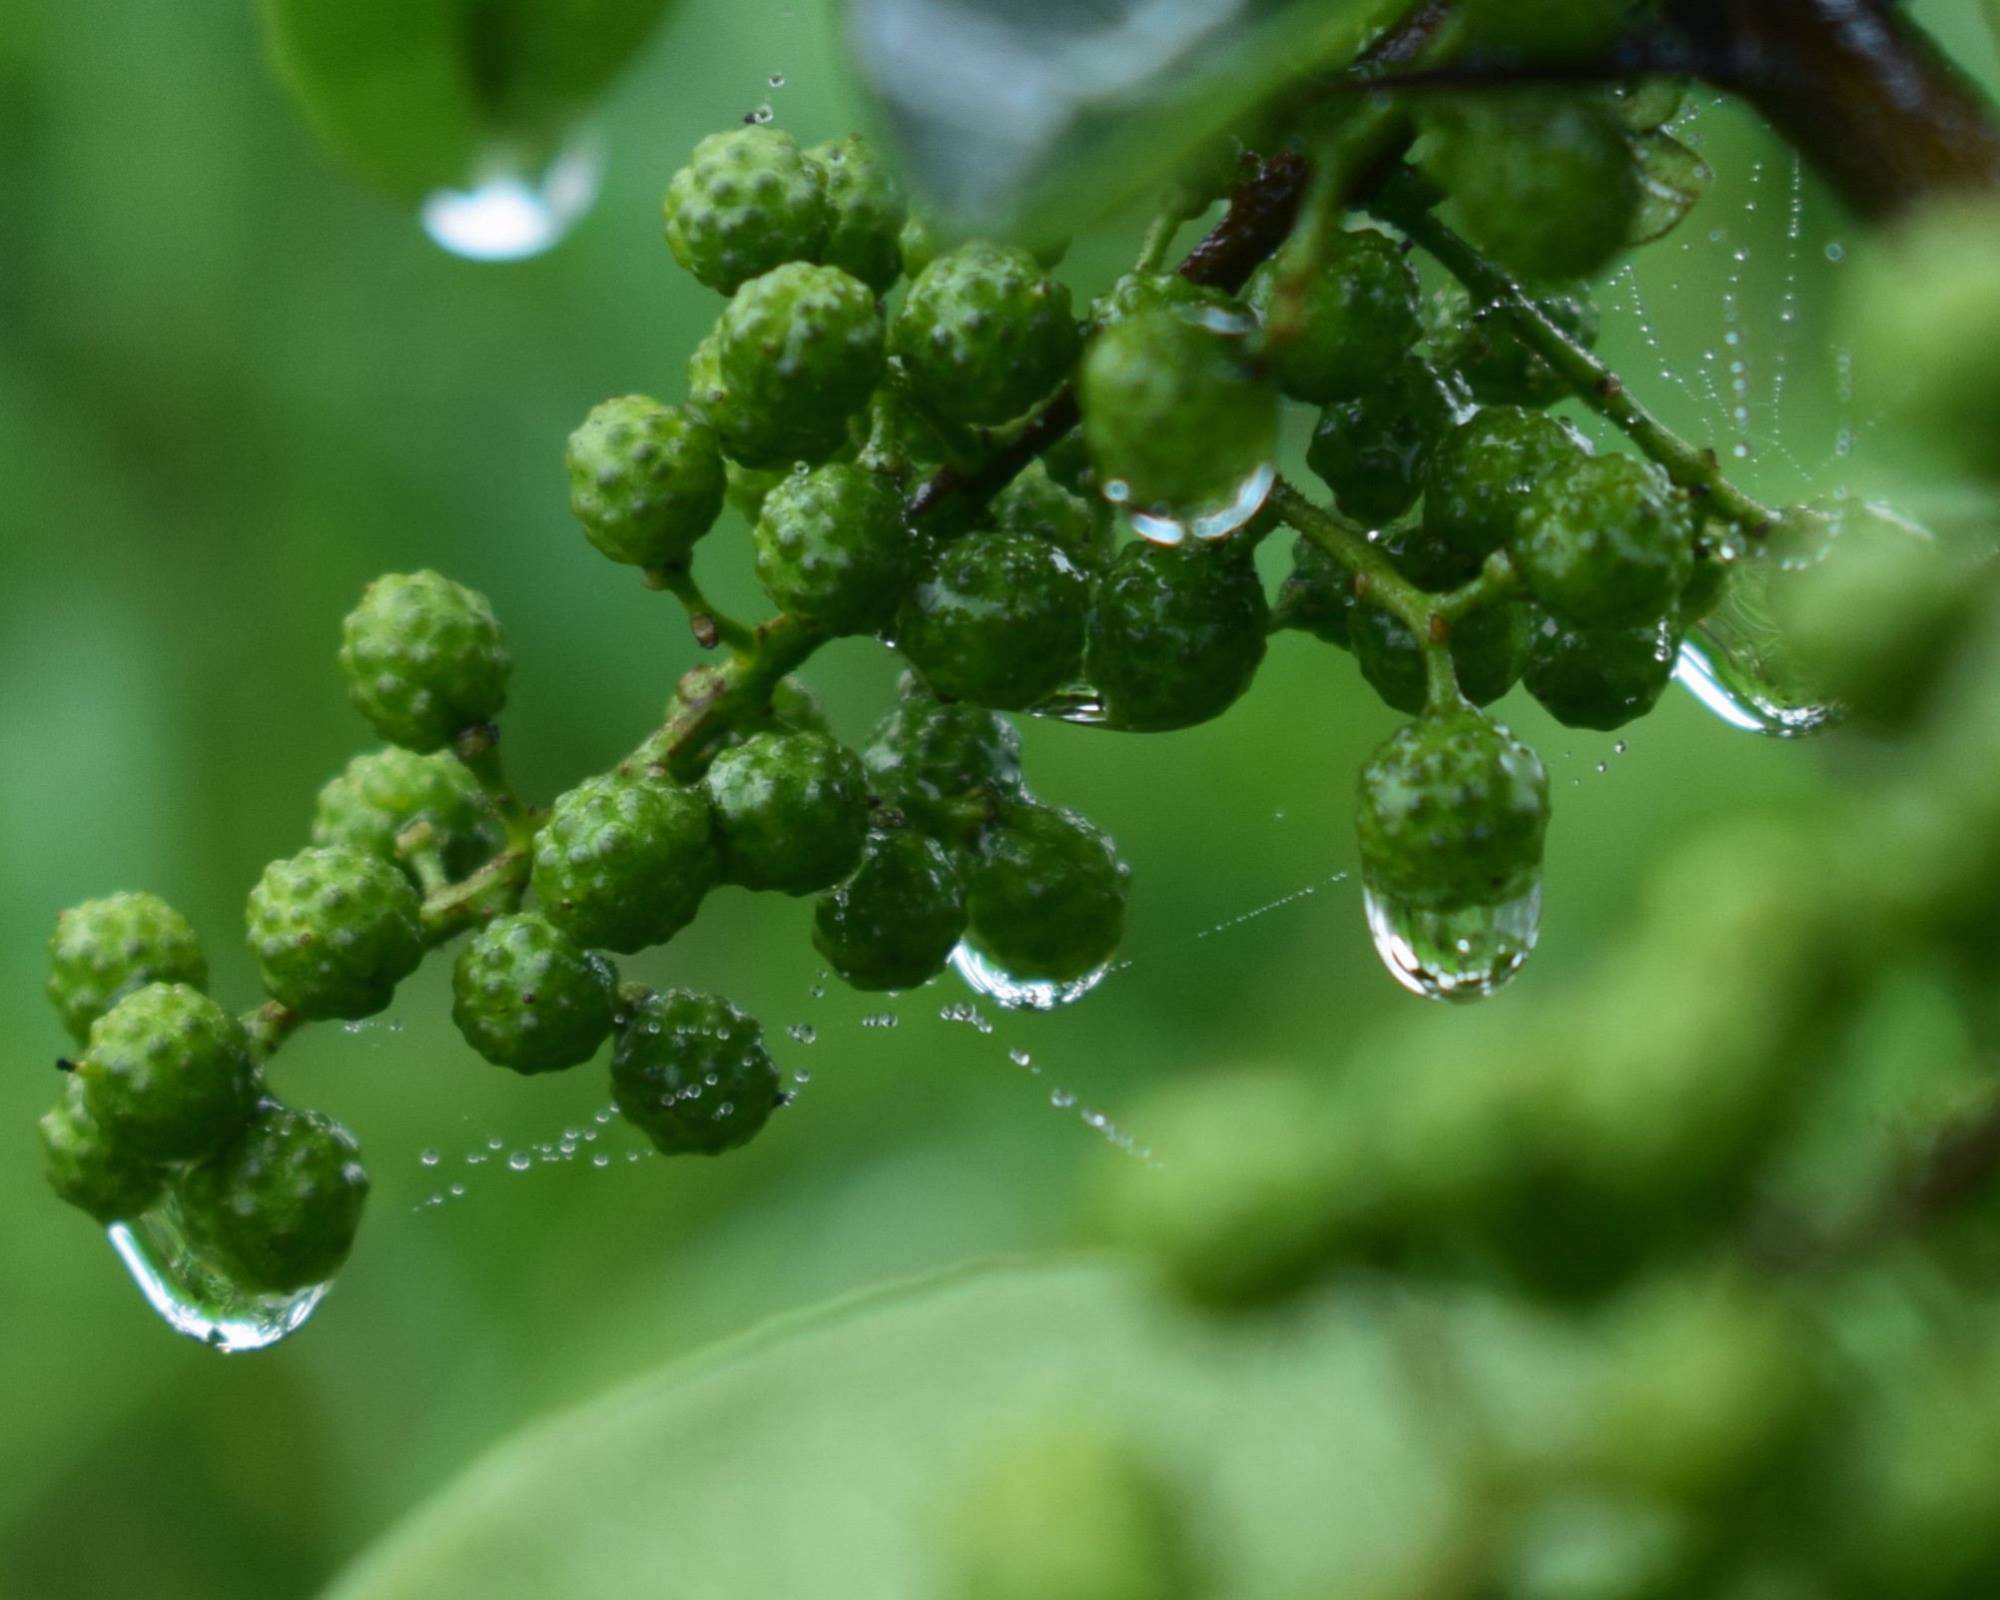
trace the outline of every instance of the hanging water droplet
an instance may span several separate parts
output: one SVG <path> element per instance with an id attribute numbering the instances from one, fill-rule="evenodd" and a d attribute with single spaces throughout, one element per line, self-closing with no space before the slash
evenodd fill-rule
<path id="1" fill-rule="evenodd" d="M 1190 535 L 1199 540 L 1221 540 L 1248 522 L 1264 504 L 1276 479 L 1274 463 L 1261 462 L 1241 479 L 1222 488 L 1204 500 L 1189 506 L 1133 506 L 1129 486 L 1116 480 L 1103 486 L 1104 497 L 1126 507 L 1131 528 L 1141 537 L 1165 546 L 1177 546 Z"/>
<path id="2" fill-rule="evenodd" d="M 1777 635 L 1712 618 L 1692 631 L 1683 643 L 1675 669 L 1675 680 L 1722 721 L 1737 729 L 1782 738 L 1802 737 L 1823 729 L 1839 720 L 1840 708 L 1798 681 L 1782 654 L 1782 644 Z"/>
<path id="3" fill-rule="evenodd" d="M 262 1293 L 245 1289 L 196 1253 L 169 1204 L 128 1222 L 112 1224 L 106 1236 L 150 1305 L 175 1331 L 225 1353 L 264 1349 L 287 1337 L 307 1321 L 331 1285 L 327 1281 L 286 1293 Z"/>
<path id="4" fill-rule="evenodd" d="M 1107 726 L 1107 711 L 1101 692 L 1086 684 L 1079 683 L 1059 690 L 1029 709 L 1031 715 L 1087 726 Z"/>
<path id="5" fill-rule="evenodd" d="M 1008 1051 L 1010 1061 L 1017 1067 L 1026 1069 L 1032 1066 L 1032 1055 L 1026 1050 L 1016 1046 Z"/>
<path id="6" fill-rule="evenodd" d="M 419 215 L 428 237 L 448 252 L 469 260 L 487 262 L 516 261 L 542 254 L 561 241 L 588 212 L 599 194 L 602 172 L 602 155 L 593 137 L 586 134 L 575 137 L 551 158 L 537 161 L 513 146 L 496 146 L 480 155 L 463 187 L 436 190 L 423 200 Z"/>
<path id="7" fill-rule="evenodd" d="M 744 122 L 751 125 L 768 125 L 774 121 L 775 113 L 772 106 L 767 102 L 758 105 L 745 115 Z"/>
<path id="8" fill-rule="evenodd" d="M 532 1163 L 532 1158 L 526 1150 L 519 1150 L 509 1155 L 507 1164 L 510 1170 L 518 1173 L 528 1171 Z"/>
<path id="9" fill-rule="evenodd" d="M 590 1160 L 593 1167 L 600 1170 L 609 1167 L 611 1160 L 609 1153 L 600 1151 L 594 1154 Z"/>
<path id="10" fill-rule="evenodd" d="M 808 1046 L 816 1042 L 817 1036 L 816 1028 L 811 1023 L 802 1022 L 791 1025 L 787 1030 L 788 1036 L 793 1042 L 803 1046 Z"/>
<path id="11" fill-rule="evenodd" d="M 767 80 L 770 87 L 775 89 L 784 87 L 787 81 L 786 76 L 783 72 L 772 72 Z"/>
<path id="12" fill-rule="evenodd" d="M 420 1153 L 419 1160 L 421 1165 L 428 1168 L 437 1166 L 441 1159 L 440 1153 L 435 1148 L 426 1148 Z"/>
<path id="13" fill-rule="evenodd" d="M 1110 970 L 1109 963 L 1070 981 L 1018 978 L 1008 973 L 969 941 L 961 941 L 951 953 L 950 962 L 958 976 L 977 993 L 1008 1009 L 1050 1011 L 1075 1002 L 1096 988 Z"/>
<path id="14" fill-rule="evenodd" d="M 1050 1093 L 1050 1104 L 1057 1109 L 1068 1109 L 1074 1106 L 1076 1098 L 1073 1092 L 1065 1088 L 1057 1088 Z"/>
<path id="15" fill-rule="evenodd" d="M 1441 910 L 1411 906 L 1364 885 L 1364 908 L 1377 953 L 1392 975 L 1411 992 L 1433 1000 L 1473 1001 L 1499 991 L 1516 975 L 1538 942 L 1541 892 L 1539 879 L 1525 894 L 1498 905 Z"/>

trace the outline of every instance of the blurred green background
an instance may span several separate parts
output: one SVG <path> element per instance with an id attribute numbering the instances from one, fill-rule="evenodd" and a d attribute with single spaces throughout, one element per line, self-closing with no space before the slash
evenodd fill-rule
<path id="1" fill-rule="evenodd" d="M 453 1036 L 438 961 L 375 1023 L 317 1029 L 285 1051 L 273 1074 L 286 1098 L 337 1113 L 363 1141 L 376 1186 L 357 1255 L 312 1326 L 271 1353 L 223 1359 L 166 1332 L 88 1223 L 43 1192 L 31 1137 L 64 1038 L 40 998 L 43 939 L 58 907 L 121 886 L 161 892 L 204 930 L 221 996 L 253 999 L 239 905 L 264 862 L 300 844 L 314 788 L 365 740 L 331 661 L 339 617 L 373 573 L 432 564 L 492 595 L 520 662 L 506 739 L 523 788 L 542 799 L 626 749 L 696 654 L 671 606 L 587 549 L 565 514 L 561 440 L 593 400 L 632 389 L 677 396 L 683 359 L 719 302 L 673 269 L 658 236 L 656 197 L 694 140 L 763 102 L 807 141 L 855 123 L 816 7 L 688 0 L 604 113 L 607 188 L 594 215 L 552 255 L 512 267 L 463 263 L 324 165 L 265 70 L 250 8 L 13 0 L 0 32 L 0 944 L 0 1126 L 12 1157 L 0 1166 L 0 1441 L 0 1595 L 303 1595 L 487 1444 L 535 1414 L 784 1307 L 973 1255 L 1059 1248 L 1081 1236 L 1071 1199 L 1090 1164 L 1131 1159 L 1083 1119 L 1089 1109 L 1146 1143 L 1125 1112 L 1145 1085 L 1259 1058 L 1339 1061 L 1412 1007 L 1369 952 L 1350 869 L 1350 774 L 1392 722 L 1342 656 L 1294 636 L 1277 641 L 1255 694 L 1222 724 L 1149 741 L 1048 724 L 1025 729 L 1034 784 L 1114 829 L 1137 873 L 1128 966 L 1068 1014 L 953 1022 L 954 979 L 886 1006 L 817 987 L 804 906 L 721 892 L 691 935 L 633 970 L 721 989 L 757 1012 L 804 1093 L 755 1146 L 720 1163 L 666 1164 L 594 1117 L 608 1099 L 600 1065 L 526 1082 L 484 1067 Z M 1724 176 L 1688 228 L 1606 291 L 1608 352 L 1676 422 L 1734 449 L 1745 481 L 1772 496 L 1849 483 L 1892 487 L 1924 509 L 1861 397 L 1844 395 L 1830 311 L 1854 238 L 1834 204 L 1745 118 L 1709 107 L 1694 132 Z M 1665 841 L 1717 809 L 1834 780 L 1810 752 L 1729 732 L 1682 697 L 1614 743 L 1553 728 L 1519 695 L 1503 713 L 1542 748 L 1558 790 L 1543 951 L 1500 1005 L 1525 1006 L 1589 957 Z M 860 737 L 894 683 L 884 651 L 849 640 L 812 669 L 844 735 Z M 724 602 L 755 609 L 740 525 L 728 521 L 704 548 L 704 572 Z M 1109 281 L 1130 237 L 1080 239 L 1064 272 L 1083 294 Z M 1925 7 L 1984 73 L 1993 65 L 1969 3 Z"/>

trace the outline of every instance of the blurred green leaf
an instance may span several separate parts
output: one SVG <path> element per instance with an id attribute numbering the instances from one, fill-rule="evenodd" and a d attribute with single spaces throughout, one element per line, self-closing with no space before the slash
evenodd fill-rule
<path id="1" fill-rule="evenodd" d="M 1354 1288 L 1282 1322 L 1222 1325 L 1185 1319 L 1132 1273 L 1100 1264 L 963 1271 L 783 1321 L 525 1432 L 493 1452 L 333 1587 L 338 1600 L 591 1596 L 812 1595 L 819 1600 L 911 1600 L 940 1592 L 946 1527 L 984 1468 L 1028 1427 L 1112 1426 L 1144 1453 L 1189 1513 L 1192 1542 L 1232 1600 L 1323 1593 L 1359 1600 L 1422 1593 L 1457 1546 L 1457 1507 L 1392 1322 L 1373 1296 Z"/>
<path id="2" fill-rule="evenodd" d="M 1354 57 L 1371 28 L 1404 7 L 1393 0 L 837 0 L 847 49 L 904 159 L 919 196 L 953 226 L 1063 233 L 1101 215 L 1108 205 L 1160 181 L 1196 145 L 1219 134 L 1285 83 L 1336 70 Z"/>
<path id="3" fill-rule="evenodd" d="M 1629 241 L 1634 247 L 1658 240 L 1678 225 L 1706 192 L 1715 175 L 1706 161 L 1691 148 L 1662 131 L 1633 134 L 1630 140 L 1640 180 L 1641 202 L 1633 222 Z"/>

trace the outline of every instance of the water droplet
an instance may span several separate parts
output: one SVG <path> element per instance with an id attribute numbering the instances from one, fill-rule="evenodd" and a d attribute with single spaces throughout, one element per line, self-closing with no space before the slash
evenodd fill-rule
<path id="1" fill-rule="evenodd" d="M 1838 241 L 1831 241 L 1825 247 L 1824 252 L 1825 258 L 1828 262 L 1837 264 L 1845 260 L 1846 250 L 1844 244 Z"/>
<path id="2" fill-rule="evenodd" d="M 1619 755 L 1623 755 L 1627 753 L 1629 748 L 1627 740 L 1620 739 L 1614 742 L 1614 752 Z"/>
<path id="3" fill-rule="evenodd" d="M 503 1147 L 505 1141 L 499 1136 L 490 1136 L 487 1141 L 487 1150 L 498 1153 Z"/>
<path id="4" fill-rule="evenodd" d="M 816 1042 L 817 1036 L 816 1028 L 810 1023 L 801 1022 L 791 1025 L 787 1030 L 788 1036 L 793 1042 L 803 1046 L 809 1046 Z"/>
<path id="5" fill-rule="evenodd" d="M 441 1159 L 440 1153 L 435 1148 L 426 1148 L 420 1154 L 419 1159 L 422 1166 L 428 1168 L 437 1166 Z"/>
<path id="6" fill-rule="evenodd" d="M 867 1014 L 860 1019 L 860 1024 L 863 1028 L 874 1029 L 894 1029 L 898 1024 L 898 1016 L 891 1011 Z"/>
<path id="7" fill-rule="evenodd" d="M 454 1182 L 449 1187 L 449 1193 L 454 1198 L 463 1198 L 467 1192 L 467 1185 L 462 1182 Z"/>
<path id="8" fill-rule="evenodd" d="M 787 81 L 786 76 L 783 72 L 772 72 L 767 80 L 770 87 L 775 89 L 784 87 Z"/>
<path id="9" fill-rule="evenodd" d="M 1106 498 L 1125 507 L 1134 532 L 1146 539 L 1165 546 L 1177 546 L 1190 535 L 1199 540 L 1216 540 L 1227 536 L 1250 520 L 1265 502 L 1275 481 L 1275 465 L 1267 461 L 1256 466 L 1242 479 L 1225 487 L 1212 497 L 1193 506 L 1132 506 L 1130 486 L 1115 479 L 1102 489 Z"/>
<path id="10" fill-rule="evenodd" d="M 323 1282 L 281 1295 L 245 1290 L 195 1252 L 169 1204 L 128 1222 L 113 1224 L 106 1236 L 150 1305 L 175 1331 L 227 1354 L 266 1348 L 289 1336 L 308 1320 L 331 1284 Z"/>
<path id="11" fill-rule="evenodd" d="M 743 116 L 744 124 L 763 126 L 773 122 L 775 114 L 770 103 L 761 103 Z"/>
<path id="12" fill-rule="evenodd" d="M 792 1074 L 792 1081 L 795 1087 L 802 1088 L 809 1085 L 812 1081 L 812 1073 L 805 1069 L 799 1069 Z"/>
<path id="13" fill-rule="evenodd" d="M 1065 982 L 1046 979 L 1023 979 L 1009 974 L 969 941 L 962 941 L 954 948 L 949 961 L 960 978 L 975 992 L 1006 1009 L 1050 1011 L 1075 1002 L 1096 988 L 1110 970 L 1108 963 L 1076 979 Z"/>
<path id="14" fill-rule="evenodd" d="M 1539 933 L 1541 892 L 1539 880 L 1525 894 L 1503 904 L 1447 910 L 1414 907 L 1378 892 L 1364 883 L 1364 907 L 1377 952 L 1392 975 L 1410 991 L 1426 998 L 1451 1001 L 1474 1001 L 1498 991 L 1516 975 L 1535 946 Z"/>
<path id="15" fill-rule="evenodd" d="M 612 1159 L 609 1153 L 600 1151 L 594 1154 L 591 1159 L 591 1163 L 594 1168 L 601 1169 L 608 1168 Z"/>
<path id="16" fill-rule="evenodd" d="M 1033 1063 L 1032 1055 L 1024 1048 L 1016 1047 L 1008 1051 L 1010 1061 L 1017 1067 L 1024 1069 L 1030 1068 Z"/>
<path id="17" fill-rule="evenodd" d="M 1064 1088 L 1057 1088 L 1050 1093 L 1050 1104 L 1057 1109 L 1069 1109 L 1075 1105 L 1076 1099 L 1074 1092 Z"/>
<path id="18" fill-rule="evenodd" d="M 598 195 L 602 172 L 601 152 L 588 135 L 576 138 L 545 163 L 530 162 L 517 148 L 496 147 L 480 155 L 464 187 L 434 191 L 421 203 L 420 218 L 428 236 L 448 252 L 469 260 L 489 262 L 522 260 L 544 253 L 562 240 L 590 209 Z"/>
<path id="19" fill-rule="evenodd" d="M 514 1172 L 524 1172 L 530 1169 L 532 1161 L 530 1154 L 524 1150 L 519 1150 L 509 1155 L 507 1165 Z"/>

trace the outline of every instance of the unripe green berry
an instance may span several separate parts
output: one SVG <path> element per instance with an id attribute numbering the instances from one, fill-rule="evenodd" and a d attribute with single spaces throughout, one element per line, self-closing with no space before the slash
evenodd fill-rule
<path id="1" fill-rule="evenodd" d="M 814 691 L 800 679 L 789 675 L 771 686 L 768 714 L 747 720 L 721 737 L 715 746 L 718 750 L 732 747 L 759 733 L 811 733 L 831 736 L 831 730 L 823 706 Z"/>
<path id="2" fill-rule="evenodd" d="M 310 834 L 313 844 L 354 849 L 409 870 L 398 856 L 397 838 L 414 825 L 426 824 L 448 875 L 455 879 L 470 873 L 503 846 L 504 834 L 476 779 L 454 755 L 442 752 L 422 756 L 394 746 L 356 756 L 320 790 Z"/>
<path id="3" fill-rule="evenodd" d="M 1634 624 L 1581 628 L 1544 616 L 1536 623 L 1523 680 L 1529 693 L 1562 725 L 1610 731 L 1649 713 L 1674 675 L 1681 631 L 1672 619 L 1655 619 Z"/>
<path id="4" fill-rule="evenodd" d="M 856 134 L 823 143 L 807 151 L 804 157 L 822 176 L 829 227 L 817 259 L 848 272 L 880 294 L 888 290 L 902 271 L 900 239 L 908 211 L 901 187 L 875 147 Z"/>
<path id="5" fill-rule="evenodd" d="M 87 1038 L 91 1025 L 125 995 L 152 982 L 175 982 L 204 990 L 208 980 L 207 964 L 194 930 L 184 917 L 156 896 L 140 892 L 121 892 L 61 911 L 48 943 L 49 973 L 45 989 L 65 1027 L 80 1045 Z"/>
<path id="6" fill-rule="evenodd" d="M 1297 629 L 1343 649 L 1351 646 L 1352 616 L 1356 603 L 1352 573 L 1312 540 L 1300 535 L 1293 545 L 1293 568 L 1281 586 L 1270 624 L 1275 629 Z"/>
<path id="7" fill-rule="evenodd" d="M 1038 461 L 1022 471 L 993 499 L 990 516 L 1001 530 L 1038 535 L 1056 545 L 1080 570 L 1089 573 L 1100 569 L 1110 554 L 1111 534 L 1109 508 L 1103 501 L 1088 501 L 1054 481 Z"/>
<path id="8" fill-rule="evenodd" d="M 1307 465 L 1329 486 L 1341 511 L 1370 527 L 1382 527 L 1408 510 L 1421 492 L 1424 470 L 1437 444 L 1455 422 L 1460 400 L 1437 372 L 1420 360 L 1407 357 L 1356 397 L 1331 404 L 1322 411 L 1307 450 Z"/>
<path id="9" fill-rule="evenodd" d="M 1339 231 L 1324 242 L 1324 255 L 1302 282 L 1295 306 L 1285 296 L 1294 260 L 1289 249 L 1263 264 L 1251 279 L 1245 295 L 1264 327 L 1264 351 L 1279 388 L 1290 398 L 1323 406 L 1367 391 L 1410 353 L 1422 333 L 1418 283 L 1399 244 L 1377 229 Z"/>
<path id="10" fill-rule="evenodd" d="M 723 459 L 715 432 L 699 415 L 633 394 L 599 403 L 569 438 L 566 456 L 571 508 L 592 544 L 610 559 L 646 568 L 682 566 L 721 511 L 725 486 Z"/>
<path id="11" fill-rule="evenodd" d="M 1528 662 L 1534 621 L 1528 606 L 1506 600 L 1469 612 L 1453 625 L 1448 643 L 1461 693 L 1475 706 L 1485 706 L 1505 694 L 1520 678 Z M 1427 669 L 1422 649 L 1408 626 L 1386 609 L 1363 603 L 1353 612 L 1351 648 L 1365 678 L 1386 705 L 1413 716 L 1423 710 L 1428 698 Z"/>
<path id="12" fill-rule="evenodd" d="M 833 463 L 783 479 L 766 497 L 753 535 L 757 577 L 774 604 L 834 634 L 867 633 L 885 623 L 920 562 L 922 547 L 903 521 L 901 498 L 892 480 L 853 464 Z"/>
<path id="13" fill-rule="evenodd" d="M 940 973 L 966 929 L 964 894 L 951 856 L 935 839 L 909 828 L 870 834 L 859 864 L 846 880 L 820 897 L 814 908 L 812 943 L 836 973 L 852 987 L 870 992 L 915 988 Z"/>
<path id="14" fill-rule="evenodd" d="M 442 748 L 464 729 L 492 721 L 503 709 L 512 662 L 488 599 L 430 570 L 386 575 L 372 582 L 344 623 L 340 660 L 352 701 L 386 741 L 422 753 Z"/>
<path id="15" fill-rule="evenodd" d="M 1496 406 L 1481 410 L 1441 440 L 1426 470 L 1423 521 L 1425 533 L 1460 552 L 1473 569 L 1516 536 L 1531 492 L 1544 480 L 1567 473 L 1586 453 L 1583 442 L 1566 424 L 1522 407 Z"/>
<path id="16" fill-rule="evenodd" d="M 898 251 L 903 275 L 914 282 L 943 252 L 945 244 L 935 228 L 917 212 L 910 210 L 898 236 Z"/>
<path id="17" fill-rule="evenodd" d="M 703 283 L 728 295 L 748 280 L 788 262 L 816 259 L 826 238 L 829 220 L 823 168 L 805 157 L 790 134 L 766 125 L 753 125 L 708 136 L 697 145 L 691 159 L 672 178 L 663 205 L 667 241 L 679 263 Z"/>
<path id="18" fill-rule="evenodd" d="M 1123 934 L 1129 872 L 1110 837 L 1073 811 L 1023 800 L 1010 803 L 983 835 L 966 873 L 966 906 L 973 938 L 998 966 L 1015 979 L 1073 981 L 1096 971 L 1111 959 Z"/>
<path id="19" fill-rule="evenodd" d="M 831 737 L 815 733 L 758 734 L 716 756 L 703 781 L 713 811 L 724 880 L 746 888 L 798 895 L 819 892 L 847 875 L 858 861 L 869 823 L 867 782 L 859 758 Z"/>
<path id="20" fill-rule="evenodd" d="M 247 942 L 268 993 L 283 1004 L 309 1018 L 365 1018 L 388 1006 L 398 983 L 418 966 L 424 949 L 419 896 L 403 873 L 385 860 L 345 846 L 316 846 L 271 863 L 251 892 L 246 908 Z"/>
<path id="21" fill-rule="evenodd" d="M 1441 359 L 1465 381 L 1476 400 L 1485 405 L 1515 405 L 1533 408 L 1547 407 L 1571 395 L 1570 387 L 1549 363 L 1521 339 L 1509 314 L 1490 304 L 1464 314 L 1455 331 L 1446 340 Z M 1596 345 L 1599 332 L 1599 313 L 1586 288 L 1582 287 L 1536 291 L 1536 305 L 1564 332 L 1587 349 Z"/>
<path id="22" fill-rule="evenodd" d="M 1693 570 L 1693 527 L 1685 501 L 1660 468 L 1635 456 L 1620 453 L 1573 462 L 1567 470 L 1539 480 L 1527 499 L 1510 551 L 1529 590 L 1554 614 L 1566 620 L 1586 624 L 1610 624 L 1663 615 L 1675 605 Z"/>
<path id="23" fill-rule="evenodd" d="M 330 1280 L 349 1257 L 370 1184 L 356 1142 L 343 1126 L 318 1112 L 293 1110 L 267 1100 L 240 1136 L 212 1160 L 189 1169 L 175 1185 L 175 1206 L 195 1249 L 251 1289 L 272 1293 L 291 1292 Z"/>
<path id="24" fill-rule="evenodd" d="M 703 792 L 655 780 L 602 775 L 590 778 L 557 798 L 535 842 L 531 883 L 543 914 L 579 944 L 628 954 L 668 941 L 691 921 L 720 874 L 710 809 Z"/>
<path id="25" fill-rule="evenodd" d="M 782 1098 L 778 1074 L 763 1044 L 760 1024 L 720 997 L 674 989 L 626 995 L 627 1013 L 621 1022 L 611 1072 L 614 1101 L 625 1118 L 643 1131 L 663 1154 L 718 1154 L 746 1143 L 762 1128 Z"/>
<path id="26" fill-rule="evenodd" d="M 998 709 L 1026 709 L 1074 678 L 1082 658 L 1090 597 L 1088 581 L 1059 549 L 1047 540 L 1028 534 L 986 531 L 945 547 L 932 569 L 904 601 L 895 625 L 896 643 L 928 685 L 939 694 Z"/>
<path id="27" fill-rule="evenodd" d="M 1503 727 L 1470 709 L 1425 716 L 1402 727 L 1371 756 L 1360 772 L 1356 825 L 1364 881 L 1375 891 L 1409 906 L 1443 909 L 1502 904 L 1526 893 L 1539 876 L 1549 811 L 1548 780 L 1538 756 Z"/>
<path id="28" fill-rule="evenodd" d="M 1157 731 L 1189 726 L 1220 715 L 1246 691 L 1264 657 L 1270 611 L 1249 554 L 1227 544 L 1165 547 L 1138 540 L 1122 549 L 1099 582 L 1089 625 L 1084 675 L 1102 697 L 1107 724 L 1124 730 Z"/>
<path id="29" fill-rule="evenodd" d="M 462 1036 L 485 1060 L 526 1075 L 561 1070 L 588 1060 L 612 1030 L 617 976 L 608 959 L 582 947 L 542 915 L 528 911 L 501 917 L 484 926 L 462 949 L 453 968 L 453 1018 Z"/>
<path id="30" fill-rule="evenodd" d="M 892 325 L 891 342 L 919 396 L 942 415 L 973 426 L 997 426 L 1024 413 L 1061 383 L 1077 353 L 1079 339 L 1067 288 L 1047 275 L 1028 251 L 976 240 L 932 261 L 911 285 Z"/>
<path id="31" fill-rule="evenodd" d="M 820 448 L 799 448 L 797 459 L 814 459 L 827 453 L 844 433 L 847 419 L 862 408 L 884 371 L 884 332 L 875 297 L 864 283 L 837 268 L 794 261 L 752 279 L 737 290 L 717 324 L 719 377 L 728 397 L 715 421 L 732 453 L 749 466 L 784 466 L 780 445 L 793 442 Z M 761 447 L 750 455 L 737 448 L 754 435 Z"/>
<path id="32" fill-rule="evenodd" d="M 1138 314 L 1104 329 L 1092 340 L 1078 379 L 1084 433 L 1107 496 L 1135 511 L 1172 524 L 1200 524 L 1230 514 L 1239 522 L 1255 507 L 1241 505 L 1247 487 L 1267 480 L 1276 454 L 1277 396 L 1245 363 L 1240 340 L 1167 311 Z"/>
<path id="33" fill-rule="evenodd" d="M 118 1158 L 166 1161 L 200 1158 L 224 1144 L 251 1113 L 257 1093 L 249 1040 L 237 1020 L 215 1002 L 186 984 L 155 982 L 126 995 L 92 1025 L 84 1058 L 77 1068 L 89 1114 Z"/>
<path id="34" fill-rule="evenodd" d="M 40 1119 L 38 1128 L 45 1177 L 58 1197 L 104 1224 L 132 1218 L 149 1209 L 159 1199 L 165 1178 L 157 1163 L 119 1148 L 92 1116 L 81 1077 L 73 1073 L 66 1078 L 61 1100 Z"/>
<path id="35" fill-rule="evenodd" d="M 922 693 L 907 696 L 878 723 L 860 757 L 876 792 L 891 802 L 935 803 L 952 801 L 978 793 L 1011 795 L 1023 792 L 1020 734 L 1003 715 L 976 705 L 940 702 Z"/>

